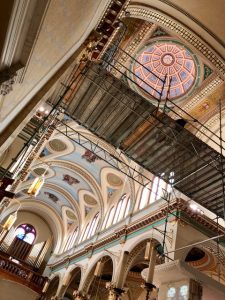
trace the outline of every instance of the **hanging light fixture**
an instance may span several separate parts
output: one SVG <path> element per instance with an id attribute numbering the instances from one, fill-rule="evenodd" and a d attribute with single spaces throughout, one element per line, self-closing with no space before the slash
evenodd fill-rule
<path id="1" fill-rule="evenodd" d="M 40 191 L 45 181 L 45 176 L 49 168 L 49 164 L 45 162 L 45 163 L 47 166 L 47 167 L 44 172 L 40 177 L 35 178 L 33 182 L 27 192 L 27 194 L 32 196 L 36 197 Z"/>
<path id="2" fill-rule="evenodd" d="M 45 181 L 44 174 L 40 177 L 35 178 L 35 179 L 30 187 L 27 192 L 29 194 L 27 195 L 31 195 L 35 197 L 36 197 L 40 191 Z"/>
<path id="3" fill-rule="evenodd" d="M 17 209 L 14 213 L 10 214 L 5 222 L 2 227 L 4 228 L 2 229 L 9 231 L 12 227 L 17 219 L 17 215 L 19 208 L 20 210 L 21 204 L 18 200 L 15 201 L 19 203 L 19 207 Z"/>
<path id="4" fill-rule="evenodd" d="M 15 222 L 17 218 L 17 211 L 13 212 L 15 213 L 10 214 L 2 227 L 4 227 L 2 228 L 8 231 L 11 229 Z"/>

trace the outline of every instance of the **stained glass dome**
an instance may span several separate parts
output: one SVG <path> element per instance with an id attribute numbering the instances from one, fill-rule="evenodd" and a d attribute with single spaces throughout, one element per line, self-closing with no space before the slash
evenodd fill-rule
<path id="1" fill-rule="evenodd" d="M 133 73 L 135 73 L 135 80 L 139 85 L 138 89 L 140 93 L 144 93 L 148 98 L 149 94 L 158 99 L 160 98 L 160 93 L 162 90 L 163 84 L 162 80 L 166 78 L 164 89 L 161 98 L 165 100 L 167 95 L 169 99 L 176 99 L 181 97 L 187 93 L 192 87 L 196 78 L 196 65 L 192 54 L 185 46 L 171 41 L 159 41 L 145 47 L 137 56 L 136 61 L 133 66 Z M 171 84 L 168 92 L 169 80 Z"/>

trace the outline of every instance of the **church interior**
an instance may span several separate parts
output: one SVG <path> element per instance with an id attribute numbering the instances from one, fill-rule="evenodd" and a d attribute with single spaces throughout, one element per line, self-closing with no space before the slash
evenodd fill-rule
<path id="1" fill-rule="evenodd" d="M 0 300 L 225 300 L 225 50 L 225 0 L 218 0 L 5 0 L 0 3 L 0 241 Z"/>

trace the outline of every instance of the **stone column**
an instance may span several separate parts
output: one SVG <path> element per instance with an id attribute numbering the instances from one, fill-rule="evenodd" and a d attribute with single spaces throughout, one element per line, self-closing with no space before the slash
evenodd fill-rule
<path id="1" fill-rule="evenodd" d="M 127 251 L 126 250 L 123 254 L 122 258 L 119 265 L 117 274 L 115 275 L 117 275 L 115 281 L 115 288 L 117 288 L 122 289 L 123 287 L 125 278 L 124 277 L 124 269 L 127 263 L 129 256 L 129 252 Z"/>
<path id="2" fill-rule="evenodd" d="M 146 300 L 150 299 L 151 293 L 155 287 L 155 285 L 153 285 L 154 269 L 155 271 L 156 257 L 157 253 L 156 246 L 155 242 L 152 240 L 148 243 L 150 243 L 148 251 L 150 252 L 147 254 L 149 258 L 149 267 L 148 267 L 146 276 L 145 283 L 143 287 L 145 288 L 146 292 Z"/>

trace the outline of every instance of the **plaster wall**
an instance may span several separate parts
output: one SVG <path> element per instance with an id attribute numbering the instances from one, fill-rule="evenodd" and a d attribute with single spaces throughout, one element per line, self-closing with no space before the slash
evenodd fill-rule
<path id="1" fill-rule="evenodd" d="M 225 294 L 217 290 L 211 288 L 206 285 L 203 285 L 203 293 L 202 300 L 214 300 L 212 299 L 220 300 L 224 300 L 225 298 Z"/>
<path id="2" fill-rule="evenodd" d="M 51 0 L 38 36 L 29 61 L 26 67 L 26 71 L 22 84 L 15 84 L 11 93 L 1 98 L 1 109 L 0 120 L 2 123 L 1 129 L 3 130 L 7 125 L 31 99 L 35 94 L 46 82 L 62 65 L 80 46 L 97 22 L 103 11 L 108 1 L 94 0 L 89 0 L 87 6 L 87 2 L 82 0 L 67 0 L 63 1 L 57 0 Z"/>
<path id="3" fill-rule="evenodd" d="M 14 299 L 23 300 L 35 300 L 38 294 L 32 290 L 25 286 L 18 283 L 2 279 L 0 279 L 0 299 L 3 300 L 16 300 Z"/>
<path id="4" fill-rule="evenodd" d="M 178 224 L 175 244 L 174 249 L 177 249 L 186 246 L 190 245 L 193 243 L 199 242 L 204 240 L 208 238 L 207 236 L 201 233 L 201 232 L 194 228 L 190 225 L 182 222 L 181 224 Z M 188 252 L 192 247 L 191 246 L 182 250 L 176 251 L 174 254 L 174 258 L 175 260 L 178 259 L 184 260 L 186 255 Z"/>
<path id="5" fill-rule="evenodd" d="M 7 168 L 12 161 L 17 155 L 18 153 L 22 148 L 24 144 L 24 142 L 21 138 L 17 137 L 16 137 L 12 145 L 3 153 L 1 154 L 0 152 L 0 161 L 1 167 L 6 168 Z"/>

